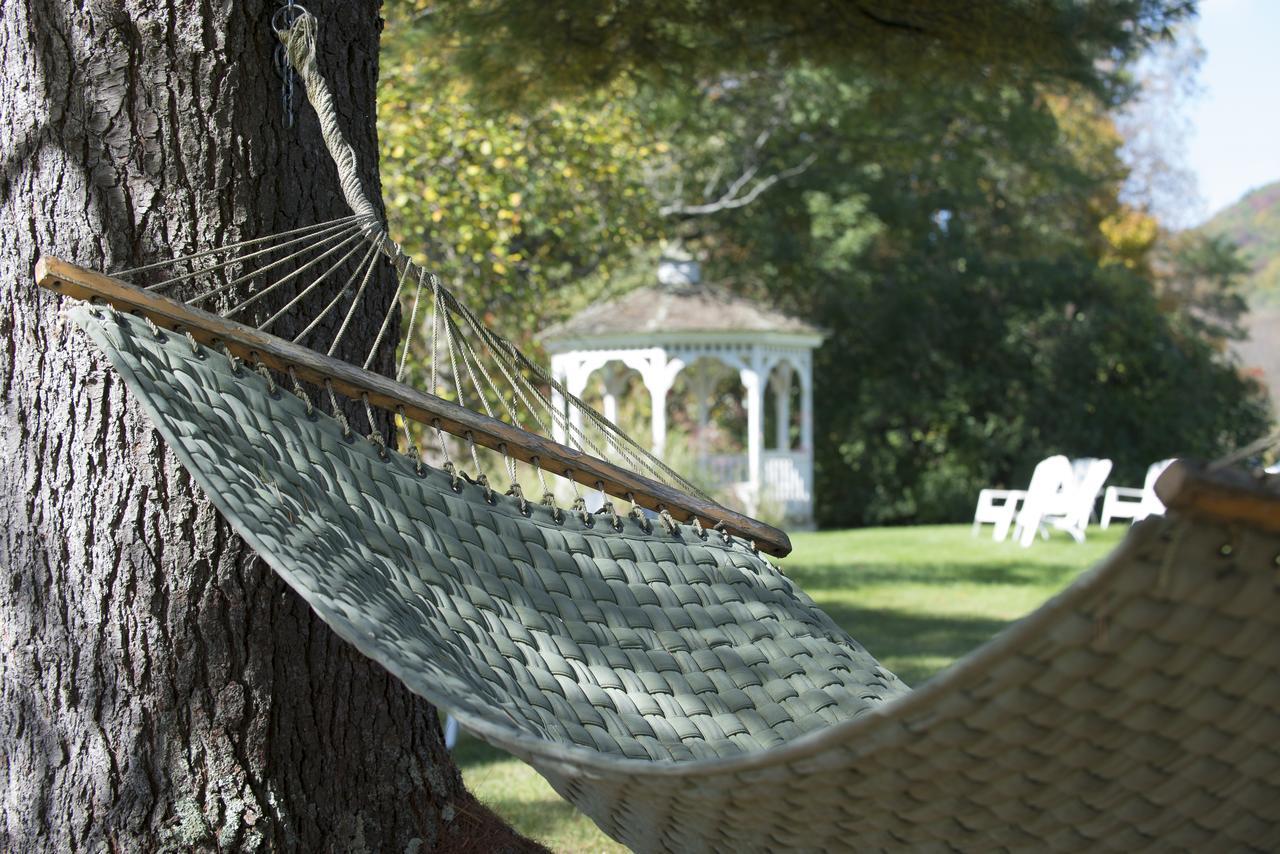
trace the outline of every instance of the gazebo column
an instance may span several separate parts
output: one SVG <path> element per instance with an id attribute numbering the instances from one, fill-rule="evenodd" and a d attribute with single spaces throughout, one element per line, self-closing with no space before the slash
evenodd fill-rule
<path id="1" fill-rule="evenodd" d="M 553 411 L 551 422 L 552 439 L 562 444 L 566 441 L 567 433 L 564 420 L 567 402 L 557 385 L 553 384 L 551 390 L 551 404 Z M 553 354 L 551 362 L 551 376 L 560 387 L 566 385 L 570 371 L 577 361 L 572 354 Z"/>
<path id="2" fill-rule="evenodd" d="M 680 358 L 668 358 L 667 352 L 661 348 L 654 348 L 644 363 L 632 366 L 640 371 L 642 381 L 651 396 L 652 453 L 661 458 L 665 450 L 667 430 L 666 400 L 675 378 L 685 365 L 685 361 Z"/>
<path id="3" fill-rule="evenodd" d="M 753 349 L 748 367 L 740 371 L 740 379 L 745 391 L 745 405 L 747 417 L 748 486 L 751 512 L 755 512 L 760 497 L 763 444 L 763 393 L 764 377 L 761 370 L 761 358 L 759 353 Z"/>
<path id="4" fill-rule="evenodd" d="M 666 434 L 667 430 L 666 405 L 666 398 L 670 387 L 659 384 L 650 386 L 652 417 L 651 421 L 652 431 L 652 453 L 661 458 L 665 451 Z"/>
<path id="5" fill-rule="evenodd" d="M 581 398 L 592 371 L 598 364 L 593 365 L 583 353 L 575 351 L 552 356 L 552 376 L 564 389 L 568 395 Z M 555 413 L 552 419 L 552 437 L 555 441 L 572 446 L 581 446 L 582 412 L 576 407 L 569 407 L 565 396 L 553 386 L 551 394 L 551 402 Z M 570 424 L 575 429 L 568 429 Z"/>
<path id="6" fill-rule="evenodd" d="M 805 352 L 799 362 L 798 367 L 801 395 L 800 432 L 800 450 L 799 467 L 806 498 L 803 511 L 797 513 L 797 522 L 808 526 L 813 520 L 812 504 L 814 491 L 813 397 L 812 354 Z"/>
<path id="7" fill-rule="evenodd" d="M 651 379 L 646 382 L 651 398 L 652 424 L 652 452 L 661 459 L 665 451 L 667 431 L 667 419 L 666 404 L 668 395 L 674 380 L 674 375 L 668 375 L 667 370 L 655 370 Z"/>
<path id="8" fill-rule="evenodd" d="M 783 361 L 778 364 L 773 375 L 775 386 L 775 446 L 780 451 L 789 451 L 791 447 L 790 431 L 791 413 L 791 406 L 792 368 L 789 362 Z"/>
<path id="9" fill-rule="evenodd" d="M 800 440 L 801 448 L 806 451 L 811 460 L 814 448 L 813 439 L 813 384 L 811 355 L 806 353 L 802 359 L 799 368 L 800 372 L 801 394 Z"/>
<path id="10" fill-rule="evenodd" d="M 627 371 L 619 370 L 616 362 L 609 362 L 602 370 L 602 377 L 604 388 L 602 400 L 602 413 L 607 420 L 616 425 L 618 421 L 618 399 L 625 392 Z"/>

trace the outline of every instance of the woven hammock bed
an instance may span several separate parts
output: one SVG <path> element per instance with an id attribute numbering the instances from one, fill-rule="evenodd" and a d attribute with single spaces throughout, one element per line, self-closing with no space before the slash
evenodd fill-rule
<path id="1" fill-rule="evenodd" d="M 913 692 L 844 632 L 743 536 L 752 519 L 711 529 L 708 504 L 686 505 L 691 523 L 677 522 L 664 503 L 661 525 L 644 512 L 565 510 L 498 491 L 376 439 L 356 436 L 338 406 L 330 414 L 276 383 L 287 365 L 312 378 L 303 350 L 110 279 L 54 261 L 42 263 L 41 283 L 64 294 L 103 297 L 68 313 L 110 360 L 170 447 L 227 521 L 337 633 L 473 733 L 527 761 L 608 834 L 637 851 L 1109 849 L 1280 849 L 1280 487 L 1278 479 L 1175 463 L 1160 482 L 1169 513 L 1136 525 L 1112 555 L 1048 603 Z M 316 102 L 304 48 L 290 42 L 291 54 Z M 375 406 L 398 391 L 369 379 Z M 627 493 L 638 508 L 665 494 L 654 484 L 652 495 Z M 381 232 L 365 230 L 363 245 L 386 246 Z M 545 444 L 535 447 L 545 460 L 559 452 Z"/>

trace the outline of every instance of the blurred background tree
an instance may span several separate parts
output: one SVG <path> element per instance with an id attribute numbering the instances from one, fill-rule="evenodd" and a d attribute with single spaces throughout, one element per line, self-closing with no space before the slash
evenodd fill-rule
<path id="1" fill-rule="evenodd" d="M 829 526 L 964 519 L 979 487 L 1025 479 L 1035 461 L 1051 452 L 1115 458 L 1118 478 L 1136 481 L 1154 459 L 1181 454 L 1210 457 L 1266 431 L 1266 398 L 1228 359 L 1224 344 L 1239 328 L 1231 246 L 1197 238 L 1173 239 L 1153 198 L 1168 199 L 1155 154 L 1136 152 L 1116 124 L 1139 121 L 1134 99 L 1196 53 L 1167 47 L 1176 25 L 1194 15 L 1194 3 L 1154 0 L 1101 4 L 1052 0 L 982 4 L 980 11 L 937 0 L 889 3 L 675 2 L 472 0 L 434 4 L 406 1 L 394 6 L 386 37 L 380 115 L 384 175 L 393 226 L 411 251 L 450 279 L 505 332 L 532 346 L 534 332 L 591 301 L 652 280 L 657 247 L 676 243 L 702 260 L 707 277 L 817 322 L 831 334 L 817 361 L 817 513 Z"/>

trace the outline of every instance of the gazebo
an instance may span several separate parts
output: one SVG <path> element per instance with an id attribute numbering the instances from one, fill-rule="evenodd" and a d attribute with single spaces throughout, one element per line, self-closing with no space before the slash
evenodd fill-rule
<path id="1" fill-rule="evenodd" d="M 603 381 L 602 412 L 609 421 L 618 422 L 618 403 L 634 370 L 651 399 L 651 431 L 653 452 L 665 456 L 668 427 L 667 397 L 678 375 L 686 371 L 699 433 L 707 428 L 711 377 L 705 366 L 710 358 L 736 371 L 741 384 L 746 420 L 745 454 L 709 455 L 698 445 L 698 470 L 711 488 L 728 491 L 748 512 L 777 512 L 792 526 L 811 524 L 813 500 L 812 351 L 821 344 L 824 335 L 813 325 L 701 281 L 697 262 L 664 258 L 659 265 L 657 283 L 592 306 L 565 322 L 544 330 L 539 337 L 551 356 L 551 372 L 570 394 L 581 398 L 596 371 Z M 774 411 L 772 436 L 765 436 L 766 393 L 772 395 Z M 798 425 L 792 408 L 793 386 L 798 386 Z M 564 442 L 563 428 L 554 437 Z"/>

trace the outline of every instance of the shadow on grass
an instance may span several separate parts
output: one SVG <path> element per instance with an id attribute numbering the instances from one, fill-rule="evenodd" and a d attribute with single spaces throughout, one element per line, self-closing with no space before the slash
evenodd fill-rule
<path id="1" fill-rule="evenodd" d="M 461 767 L 471 769 L 478 769 L 490 764 L 507 760 L 512 758 L 510 754 L 477 738 L 465 734 L 460 736 L 452 754 L 455 763 Z"/>
<path id="2" fill-rule="evenodd" d="M 937 662 L 948 662 L 966 654 L 987 641 L 1013 621 L 963 616 L 936 616 L 908 613 L 898 610 L 860 608 L 839 602 L 824 602 L 821 607 L 838 624 L 909 685 L 915 687 L 941 669 Z"/>
<path id="3" fill-rule="evenodd" d="M 488 745 L 471 736 L 462 734 L 452 754 L 463 773 L 467 788 L 488 807 L 500 815 L 520 833 L 565 854 L 588 851 L 597 854 L 626 851 L 601 832 L 590 820 L 561 798 L 531 768 L 500 749 Z"/>
<path id="4" fill-rule="evenodd" d="M 978 567 L 972 563 L 883 563 L 853 564 L 840 566 L 819 564 L 785 566 L 786 574 L 806 590 L 832 589 L 855 590 L 862 586 L 911 583 L 944 586 L 963 584 L 1026 586 L 1063 585 L 1082 570 L 1078 563 L 1048 563 L 1030 564 L 1011 560 L 1006 563 L 989 562 Z"/>
<path id="5" fill-rule="evenodd" d="M 522 835 L 538 840 L 543 840 L 545 845 L 552 840 L 592 835 L 598 831 L 592 822 L 567 802 L 556 796 L 551 798 L 529 801 L 496 797 L 487 801 L 487 805 L 520 831 Z"/>

